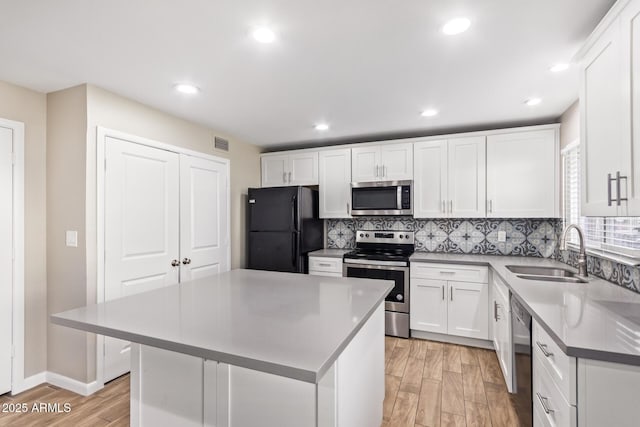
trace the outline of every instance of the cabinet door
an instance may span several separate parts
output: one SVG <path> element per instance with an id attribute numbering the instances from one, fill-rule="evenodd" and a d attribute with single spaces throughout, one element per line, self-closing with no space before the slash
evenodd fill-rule
<path id="1" fill-rule="evenodd" d="M 352 178 L 353 182 L 368 182 L 380 180 L 382 175 L 381 173 L 380 160 L 380 150 L 379 146 L 369 146 L 367 147 L 355 148 L 351 149 L 352 167 Z"/>
<path id="2" fill-rule="evenodd" d="M 480 218 L 486 216 L 486 151 L 485 136 L 473 137 L 452 139 L 448 140 L 448 203 L 447 207 L 449 216 L 457 218 Z"/>
<path id="3" fill-rule="evenodd" d="M 411 288 L 410 311 L 410 329 L 428 332 L 443 333 L 447 333 L 447 281 L 424 279 L 411 279 L 410 288 Z"/>
<path id="4" fill-rule="evenodd" d="M 382 145 L 380 149 L 380 159 L 382 180 L 388 181 L 403 180 L 413 180 L 413 143 L 402 143 L 396 144 Z"/>
<path id="5" fill-rule="evenodd" d="M 581 214 L 588 216 L 608 216 L 617 214 L 617 206 L 613 203 L 609 206 L 609 189 L 608 174 L 615 174 L 620 168 L 623 140 L 630 129 L 624 127 L 624 94 L 622 59 L 618 22 L 617 20 L 601 37 L 584 58 L 581 70 L 581 92 L 580 96 L 582 145 L 581 150 L 581 176 L 582 198 Z M 615 198 L 615 187 L 611 189 Z"/>
<path id="6" fill-rule="evenodd" d="M 621 174 L 628 176 L 628 182 L 621 181 L 626 188 L 626 196 L 630 200 L 620 208 L 618 214 L 624 216 L 640 216 L 640 172 L 632 165 L 640 165 L 640 0 L 635 0 L 629 3 L 621 15 L 621 26 L 623 45 L 623 51 L 630 53 L 625 59 L 623 69 L 630 71 L 625 76 L 624 82 L 627 89 L 623 91 L 625 95 L 630 95 L 630 101 L 625 103 L 624 117 L 630 120 L 629 126 L 625 123 L 624 127 L 630 129 L 627 146 L 623 148 L 628 155 L 622 157 Z M 630 111 L 625 107 L 630 106 Z"/>
<path id="7" fill-rule="evenodd" d="M 545 218 L 558 216 L 558 197 L 559 189 L 558 172 L 558 150 L 555 129 L 487 136 L 487 193 L 488 205 L 487 216 L 495 218 L 527 218 L 540 217 Z"/>
<path id="8" fill-rule="evenodd" d="M 489 340 L 488 331 L 488 284 L 483 284 L 448 281 L 449 290 L 448 325 L 447 334 Z"/>
<path id="9" fill-rule="evenodd" d="M 287 185 L 318 185 L 318 152 L 302 152 L 304 153 L 292 154 L 289 157 L 289 169 L 287 172 Z"/>
<path id="10" fill-rule="evenodd" d="M 261 157 L 261 177 L 262 187 L 270 187 L 287 185 L 288 179 L 289 159 L 289 155 L 270 155 Z"/>
<path id="11" fill-rule="evenodd" d="M 437 140 L 435 141 L 428 141 L 418 142 L 414 144 L 414 169 L 415 173 L 414 186 L 414 217 L 419 218 L 440 218 L 446 216 L 447 184 L 447 140 Z"/>
<path id="12" fill-rule="evenodd" d="M 320 218 L 350 218 L 350 194 L 351 172 L 351 149 L 340 149 L 338 150 L 323 151 L 319 153 L 319 214 Z"/>

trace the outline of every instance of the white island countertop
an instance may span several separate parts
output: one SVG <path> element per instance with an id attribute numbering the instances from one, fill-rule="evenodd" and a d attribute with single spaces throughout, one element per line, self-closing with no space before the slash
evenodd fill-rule
<path id="1" fill-rule="evenodd" d="M 52 315 L 51 320 L 56 324 L 246 368 L 313 383 L 317 383 L 384 299 L 393 286 L 391 281 L 349 278 L 337 278 L 251 270 L 234 270 L 225 273 L 103 303 Z"/>

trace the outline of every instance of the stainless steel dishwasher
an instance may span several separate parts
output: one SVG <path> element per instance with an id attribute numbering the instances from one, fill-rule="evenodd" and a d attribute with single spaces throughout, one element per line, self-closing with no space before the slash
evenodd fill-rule
<path id="1" fill-rule="evenodd" d="M 515 392 L 512 396 L 521 426 L 526 427 L 532 426 L 533 422 L 532 379 L 532 357 L 531 316 L 518 300 L 511 295 L 511 320 L 514 355 L 513 361 L 514 365 L 513 371 L 515 386 L 514 388 Z"/>

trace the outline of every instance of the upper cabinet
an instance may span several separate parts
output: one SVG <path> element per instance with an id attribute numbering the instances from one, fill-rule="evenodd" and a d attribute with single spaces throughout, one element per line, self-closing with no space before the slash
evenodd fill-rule
<path id="1" fill-rule="evenodd" d="M 633 0 L 628 2 L 619 1 L 605 17 L 579 54 L 581 82 L 580 86 L 582 175 L 582 214 L 589 216 L 640 216 L 640 173 L 634 174 L 633 165 L 640 164 L 640 68 L 640 0 Z"/>
<path id="2" fill-rule="evenodd" d="M 382 144 L 354 148 L 351 150 L 352 162 L 352 182 L 358 182 L 386 181 L 409 180 L 413 179 L 413 143 L 384 143 Z"/>
<path id="3" fill-rule="evenodd" d="M 475 136 L 474 137 L 454 138 L 446 140 L 436 140 L 416 142 L 414 146 L 414 216 L 420 218 L 448 217 L 469 218 L 485 217 L 486 213 L 485 206 L 486 180 L 485 136 Z"/>
<path id="4" fill-rule="evenodd" d="M 261 156 L 262 187 L 286 186 L 309 185 L 318 185 L 318 152 L 312 151 L 292 151 L 292 152 L 269 154 L 265 154 Z"/>
<path id="5" fill-rule="evenodd" d="M 350 218 L 350 194 L 351 172 L 351 149 L 347 148 L 323 151 L 319 152 L 319 214 L 320 218 Z"/>
<path id="6" fill-rule="evenodd" d="M 559 213 L 559 151 L 557 129 L 540 130 L 488 135 L 487 140 L 487 217 L 496 218 L 544 218 L 557 217 Z"/>

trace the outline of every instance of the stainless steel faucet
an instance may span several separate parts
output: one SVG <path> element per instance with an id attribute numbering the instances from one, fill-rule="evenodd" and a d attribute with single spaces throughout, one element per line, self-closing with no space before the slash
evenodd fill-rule
<path id="1" fill-rule="evenodd" d="M 586 278 L 588 274 L 587 269 L 587 262 L 586 251 L 584 241 L 584 237 L 582 229 L 578 225 L 574 224 L 569 224 L 565 229 L 562 235 L 560 242 L 560 250 L 564 251 L 567 250 L 567 243 L 566 238 L 570 230 L 574 229 L 578 232 L 579 242 L 578 269 L 578 275 Z"/>

